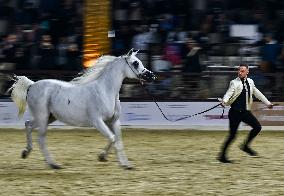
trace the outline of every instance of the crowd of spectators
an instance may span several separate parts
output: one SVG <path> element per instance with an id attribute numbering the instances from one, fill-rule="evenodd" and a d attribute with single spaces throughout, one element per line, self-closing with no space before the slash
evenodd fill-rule
<path id="1" fill-rule="evenodd" d="M 115 0 L 113 3 L 113 28 L 116 32 L 116 36 L 113 40 L 113 53 L 118 55 L 123 53 L 130 48 L 138 49 L 146 54 L 145 60 L 148 65 L 152 67 L 152 61 L 158 58 L 169 62 L 167 70 L 180 70 L 187 73 L 200 72 L 206 68 L 200 62 L 200 57 L 206 57 L 209 55 L 226 55 L 229 51 L 226 46 L 236 43 L 245 43 L 246 40 L 230 36 L 230 26 L 236 24 L 247 24 L 256 25 L 259 34 L 258 38 L 253 41 L 248 42 L 250 47 L 257 47 L 257 53 L 264 61 L 260 67 L 267 72 L 283 71 L 283 63 L 284 55 L 282 48 L 284 37 L 284 2 L 275 0 L 242 0 L 238 1 L 230 0 L 177 0 L 173 1 L 169 0 Z M 240 48 L 244 46 L 239 44 L 235 51 L 234 55 L 240 55 Z M 273 52 L 271 49 L 272 44 Z"/>
<path id="2" fill-rule="evenodd" d="M 164 89 L 172 89 L 176 90 L 177 86 L 183 86 L 181 95 L 174 93 L 178 97 L 184 96 L 187 98 L 200 93 L 202 83 L 199 77 L 209 67 L 218 67 L 216 66 L 207 66 L 211 63 L 216 64 L 216 59 L 225 59 L 222 57 L 233 57 L 238 60 L 234 62 L 221 62 L 219 67 L 223 67 L 225 64 L 232 68 L 242 61 L 246 56 L 255 57 L 252 59 L 258 59 L 255 65 L 251 67 L 257 67 L 257 71 L 262 74 L 279 72 L 283 73 L 284 67 L 284 52 L 283 48 L 284 40 L 284 1 L 272 0 L 194 0 L 113 0 L 113 23 L 112 28 L 116 32 L 115 36 L 112 40 L 112 53 L 116 55 L 120 55 L 127 52 L 130 48 L 139 49 L 140 57 L 145 65 L 152 70 L 159 73 L 160 79 L 150 87 L 152 93 L 162 97 L 170 96 L 169 91 Z M 256 27 L 255 34 L 251 37 L 243 36 L 246 30 L 241 28 L 244 27 Z M 273 80 L 267 80 L 259 79 L 263 85 L 270 88 Z M 239 31 L 240 36 L 236 36 L 232 30 L 234 26 L 240 26 Z M 216 83 L 210 81 L 206 81 L 210 87 L 216 88 L 214 92 L 217 92 Z M 226 81 L 219 91 L 224 92 Z M 164 76 L 166 73 L 174 73 L 174 74 Z M 283 85 L 275 91 L 279 92 Z M 220 81 L 217 75 L 215 80 Z M 221 58 L 210 58 L 219 56 Z M 221 80 L 225 80 L 224 75 Z"/>
<path id="3" fill-rule="evenodd" d="M 112 0 L 111 5 L 112 22 L 111 29 L 115 36 L 111 37 L 112 49 L 110 53 L 117 56 L 124 54 L 131 48 L 139 49 L 139 57 L 148 68 L 159 73 L 159 79 L 150 89 L 153 93 L 157 93 L 162 96 L 168 96 L 168 89 L 172 87 L 177 90 L 177 86 L 186 86 L 191 89 L 182 88 L 181 93 L 186 97 L 193 95 L 192 89 L 200 90 L 200 74 L 209 67 L 210 63 L 216 63 L 217 58 L 210 59 L 213 57 L 236 56 L 234 57 L 253 56 L 259 57 L 260 61 L 256 65 L 261 73 L 267 73 L 284 72 L 284 1 L 274 0 L 154 0 Z M 25 70 L 29 69 L 48 70 L 75 70 L 82 69 L 83 43 L 83 16 L 84 0 L 0 0 L 0 69 L 12 69 Z M 257 33 L 255 37 L 251 38 L 232 36 L 232 25 L 255 25 Z M 278 90 L 284 86 L 279 87 L 280 82 L 275 82 Z M 230 66 L 236 66 L 237 64 L 229 62 Z M 172 96 L 180 97 L 179 93 Z M 165 75 L 169 72 L 175 74 Z M 273 85 L 267 83 L 268 87 Z M 185 94 L 189 91 L 190 95 Z M 214 85 L 213 81 L 210 85 Z"/>
<path id="4" fill-rule="evenodd" d="M 77 70 L 82 68 L 82 48 L 83 0 L 64 0 L 60 1 L 56 0 L 0 0 L 0 33 L 1 37 L 0 42 L 0 69 L 20 69 L 18 70 L 34 69 L 49 70 L 53 69 L 58 70 Z"/>
<path id="5" fill-rule="evenodd" d="M 113 22 L 112 27 L 116 34 L 112 41 L 113 46 L 111 52 L 115 55 L 121 55 L 131 48 L 140 49 L 141 57 L 148 66 L 157 65 L 153 70 L 162 71 L 173 70 L 188 73 L 200 72 L 205 69 L 205 65 L 199 60 L 213 54 L 227 55 L 226 45 L 243 41 L 230 35 L 230 26 L 234 24 L 256 24 L 261 38 L 249 45 L 258 47 L 258 55 L 262 57 L 263 61 L 260 66 L 263 71 L 272 72 L 283 70 L 284 55 L 282 49 L 284 38 L 284 2 L 275 0 L 243 0 L 236 2 L 232 0 L 174 0 L 113 0 L 112 5 Z M 0 62 L 3 67 L 15 67 L 19 69 L 78 69 L 81 65 L 82 50 L 83 0 L 0 0 Z M 166 66 L 159 67 L 159 63 L 152 63 L 158 60 L 167 61 Z"/>

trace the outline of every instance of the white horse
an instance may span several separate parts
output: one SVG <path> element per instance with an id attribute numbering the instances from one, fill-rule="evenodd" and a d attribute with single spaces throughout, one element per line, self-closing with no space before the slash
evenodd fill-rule
<path id="1" fill-rule="evenodd" d="M 27 143 L 27 147 L 22 151 L 22 158 L 26 158 L 32 150 L 32 130 L 38 127 L 38 140 L 40 149 L 42 152 L 48 165 L 54 169 L 60 169 L 61 167 L 55 163 L 46 146 L 46 135 L 48 124 L 56 120 L 56 119 L 67 124 L 71 125 L 89 127 L 94 127 L 110 141 L 98 157 L 100 161 L 106 161 L 110 148 L 114 145 L 120 165 L 124 168 L 129 169 L 133 168 L 124 152 L 119 118 L 120 112 L 120 107 L 119 92 L 124 78 L 132 78 L 147 81 L 151 81 L 155 79 L 154 74 L 145 68 L 140 60 L 136 56 L 138 51 L 134 52 L 132 48 L 128 54 L 120 57 L 110 56 L 103 56 L 97 59 L 93 66 L 86 70 L 82 76 L 76 78 L 69 82 L 59 81 L 60 80 L 47 79 L 34 82 L 23 76 L 15 76 L 15 82 L 10 89 L 12 99 L 18 107 L 20 116 L 25 112 L 27 103 L 31 114 L 32 119 L 26 121 L 25 124 Z"/>

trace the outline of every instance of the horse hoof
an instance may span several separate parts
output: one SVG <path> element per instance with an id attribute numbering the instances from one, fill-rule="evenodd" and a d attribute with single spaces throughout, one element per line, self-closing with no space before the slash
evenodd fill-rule
<path id="1" fill-rule="evenodd" d="M 49 166 L 53 169 L 62 169 L 62 167 L 56 164 L 49 164 Z"/>
<path id="2" fill-rule="evenodd" d="M 25 149 L 25 150 L 22 151 L 21 157 L 24 159 L 26 159 L 28 157 L 29 153 L 29 151 Z"/>
<path id="3" fill-rule="evenodd" d="M 107 162 L 108 161 L 104 153 L 102 153 L 98 155 L 98 161 L 103 162 Z"/>
<path id="4" fill-rule="evenodd" d="M 129 165 L 122 165 L 122 168 L 126 170 L 133 170 L 135 168 L 133 166 Z"/>

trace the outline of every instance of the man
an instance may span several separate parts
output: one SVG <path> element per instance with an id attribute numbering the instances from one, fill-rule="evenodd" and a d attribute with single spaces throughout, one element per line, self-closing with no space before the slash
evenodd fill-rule
<path id="1" fill-rule="evenodd" d="M 228 138 L 224 142 L 221 152 L 218 158 L 219 161 L 223 163 L 232 163 L 227 157 L 226 153 L 228 148 L 231 143 L 235 138 L 239 124 L 243 122 L 253 127 L 244 143 L 240 147 L 240 149 L 245 152 L 251 156 L 256 156 L 258 153 L 250 148 L 250 144 L 257 135 L 261 130 L 261 126 L 259 122 L 256 118 L 251 112 L 251 108 L 253 101 L 252 95 L 253 95 L 267 105 L 268 108 L 272 108 L 273 104 L 267 100 L 267 99 L 255 86 L 253 80 L 247 77 L 249 70 L 248 65 L 244 64 L 240 64 L 238 70 L 238 77 L 230 82 L 229 88 L 221 101 L 223 105 L 230 105 L 231 107 L 229 111 L 229 128 L 230 130 Z"/>

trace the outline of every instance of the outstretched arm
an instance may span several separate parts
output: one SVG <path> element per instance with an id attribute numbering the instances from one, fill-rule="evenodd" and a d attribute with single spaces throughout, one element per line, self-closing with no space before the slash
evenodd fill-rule
<path id="1" fill-rule="evenodd" d="M 253 83 L 253 93 L 257 99 L 258 99 L 263 102 L 263 103 L 267 105 L 267 107 L 271 109 L 272 107 L 273 109 L 273 104 L 258 90 Z"/>

